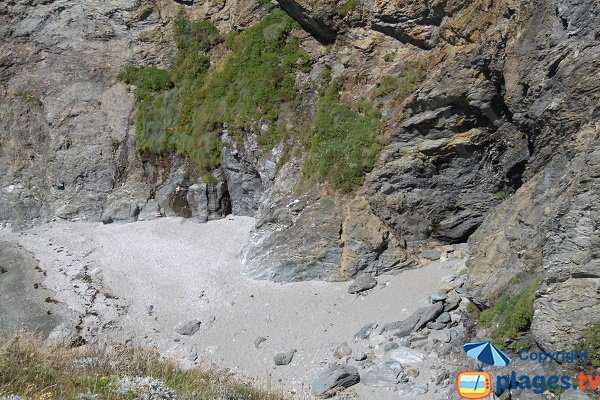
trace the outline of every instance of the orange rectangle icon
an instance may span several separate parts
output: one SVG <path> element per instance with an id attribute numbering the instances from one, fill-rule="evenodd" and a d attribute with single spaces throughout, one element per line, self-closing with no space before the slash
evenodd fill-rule
<path id="1" fill-rule="evenodd" d="M 457 388 L 459 395 L 466 399 L 482 399 L 490 395 L 492 389 L 491 384 L 491 377 L 489 373 L 485 372 L 468 371 L 459 373 L 456 380 Z"/>

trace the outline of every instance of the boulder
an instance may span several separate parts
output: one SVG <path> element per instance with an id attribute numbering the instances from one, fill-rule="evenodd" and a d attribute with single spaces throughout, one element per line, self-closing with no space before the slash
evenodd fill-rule
<path id="1" fill-rule="evenodd" d="M 362 376 L 361 383 L 367 386 L 379 387 L 394 386 L 402 382 L 408 382 L 408 376 L 404 372 L 400 363 L 396 361 L 390 361 L 376 366 L 371 370 Z"/>
<path id="2" fill-rule="evenodd" d="M 390 354 L 390 358 L 398 362 L 403 365 L 408 364 L 417 364 L 422 362 L 425 358 L 425 354 L 417 350 L 412 349 L 407 347 L 402 346 Z"/>
<path id="3" fill-rule="evenodd" d="M 350 286 L 348 290 L 349 294 L 357 294 L 373 288 L 377 285 L 377 279 L 370 275 L 366 274 L 361 274 L 356 278 Z"/>
<path id="4" fill-rule="evenodd" d="M 290 349 L 289 351 L 275 355 L 273 359 L 275 365 L 280 366 L 289 365 L 291 362 L 296 352 L 296 349 Z"/>
<path id="5" fill-rule="evenodd" d="M 321 396 L 325 397 L 329 396 L 338 389 L 342 389 L 350 387 L 360 382 L 360 376 L 356 367 L 345 365 L 336 365 L 322 372 L 315 380 L 312 385 L 311 393 L 315 396 Z"/>
<path id="6" fill-rule="evenodd" d="M 193 335 L 200 330 L 202 323 L 200 320 L 193 320 L 183 324 L 176 328 L 176 332 L 181 335 L 187 336 L 191 336 Z"/>
<path id="7" fill-rule="evenodd" d="M 369 337 L 374 331 L 378 326 L 376 323 L 371 323 L 364 326 L 354 335 L 354 339 L 358 339 L 360 340 L 369 338 Z"/>

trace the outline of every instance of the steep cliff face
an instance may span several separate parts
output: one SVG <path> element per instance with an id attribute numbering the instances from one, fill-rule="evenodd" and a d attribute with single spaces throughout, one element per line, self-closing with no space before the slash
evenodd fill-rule
<path id="1" fill-rule="evenodd" d="M 197 177 L 193 163 L 179 156 L 142 154 L 135 150 L 134 89 L 116 79 L 127 64 L 171 67 L 175 61 L 172 22 L 181 6 L 191 19 L 209 18 L 221 32 L 241 31 L 261 20 L 275 4 L 243 0 L 195 2 L 158 1 L 151 4 L 139 1 L 102 2 L 20 1 L 0 4 L 3 41 L 0 48 L 0 222 L 22 227 L 56 218 L 111 222 L 143 220 L 163 215 L 179 215 L 204 221 L 231 213 L 256 217 L 256 226 L 243 253 L 244 271 L 254 278 L 282 281 L 314 279 L 343 280 L 364 272 L 376 275 L 412 267 L 422 246 L 470 242 L 470 296 L 482 309 L 493 304 L 501 293 L 540 277 L 542 281 L 535 303 L 534 338 L 542 348 L 572 347 L 597 318 L 599 276 L 596 261 L 596 170 L 600 92 L 600 9 L 597 1 L 552 0 L 360 1 L 280 0 L 276 3 L 303 27 L 290 32 L 306 55 L 304 67 L 295 72 L 296 100 L 284 105 L 278 119 L 292 134 L 266 147 L 260 143 L 275 127 L 266 120 L 250 128 L 221 126 L 222 159 L 211 183 Z M 367 101 L 380 111 L 384 130 L 377 140 L 378 160 L 363 182 L 348 193 L 342 193 L 327 178 L 311 182 L 304 167 L 311 146 L 305 143 L 326 88 L 339 83 L 339 101 L 359 106 Z M 217 49 L 210 56 L 215 66 L 227 51 Z"/>

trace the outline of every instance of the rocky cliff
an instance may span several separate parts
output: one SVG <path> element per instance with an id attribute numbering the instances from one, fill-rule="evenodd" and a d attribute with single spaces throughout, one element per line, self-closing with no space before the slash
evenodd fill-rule
<path id="1" fill-rule="evenodd" d="M 490 306 L 505 292 L 515 292 L 536 278 L 542 282 L 536 296 L 532 329 L 534 340 L 544 349 L 571 348 L 585 335 L 585 327 L 597 321 L 599 286 L 595 233 L 599 215 L 596 209 L 600 87 L 600 6 L 593 0 L 512 1 L 480 0 L 420 1 L 350 0 L 346 1 L 280 0 L 275 3 L 238 0 L 193 2 L 157 1 L 86 2 L 21 0 L 1 3 L 0 91 L 0 222 L 18 228 L 55 219 L 113 222 L 142 220 L 167 215 L 189 216 L 201 222 L 230 213 L 256 217 L 256 225 L 243 254 L 245 272 L 254 278 L 287 281 L 312 279 L 345 280 L 361 273 L 380 274 L 412 267 L 422 248 L 470 241 L 470 295 L 481 310 Z M 172 25 L 180 7 L 189 19 L 209 19 L 221 32 L 242 31 L 262 20 L 272 7 L 280 7 L 300 25 L 289 33 L 305 54 L 305 64 L 295 72 L 296 99 L 283 105 L 277 118 L 290 132 L 268 147 L 260 144 L 276 128 L 267 120 L 248 128 L 220 125 L 221 161 L 210 182 L 194 173 L 194 163 L 183 156 L 136 151 L 135 141 L 135 88 L 116 79 L 126 65 L 173 67 L 177 55 Z M 369 103 L 379 111 L 384 128 L 377 137 L 375 165 L 364 168 L 364 180 L 350 191 L 340 190 L 328 178 L 310 180 L 304 166 L 309 158 L 305 132 L 313 131 L 324 90 L 339 81 L 339 101 L 351 104 Z M 218 47 L 209 54 L 213 67 L 228 53 Z"/>

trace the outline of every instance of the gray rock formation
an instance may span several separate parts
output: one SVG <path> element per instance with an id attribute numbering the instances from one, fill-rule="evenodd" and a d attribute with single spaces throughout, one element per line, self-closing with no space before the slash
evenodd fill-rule
<path id="1" fill-rule="evenodd" d="M 379 364 L 370 371 L 364 374 L 361 380 L 361 383 L 367 386 L 383 387 L 390 386 L 394 386 L 402 382 L 408 382 L 408 378 L 400 363 L 396 361 L 389 361 L 382 364 Z"/>
<path id="2" fill-rule="evenodd" d="M 317 377 L 313 383 L 311 393 L 315 396 L 323 396 L 327 397 L 329 395 L 335 390 L 341 388 L 341 389 L 350 387 L 360 382 L 360 377 L 356 368 L 348 365 L 337 365 L 326 370 Z"/>

